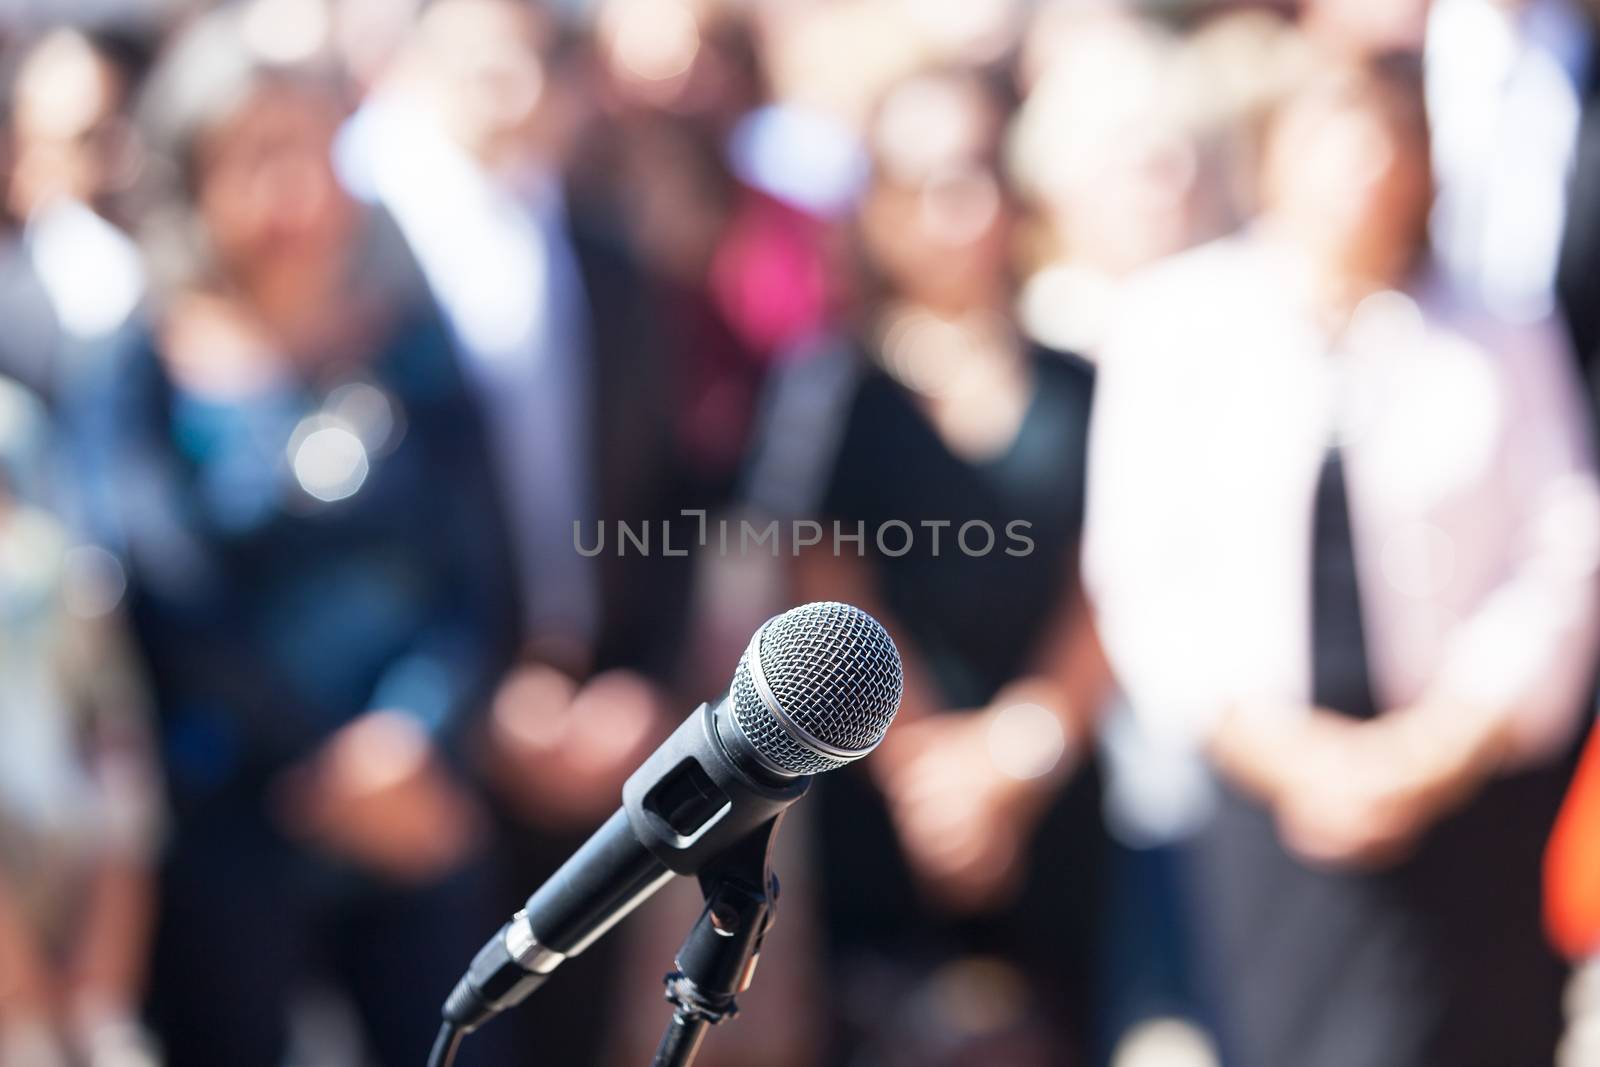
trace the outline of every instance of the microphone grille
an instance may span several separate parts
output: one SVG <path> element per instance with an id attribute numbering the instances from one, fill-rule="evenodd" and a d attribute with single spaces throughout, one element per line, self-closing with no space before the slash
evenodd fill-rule
<path id="1" fill-rule="evenodd" d="M 845 603 L 817 602 L 792 609 L 763 624 L 737 666 L 732 691 L 734 719 L 757 754 L 774 769 L 786 774 L 812 774 L 835 769 L 869 753 L 881 740 L 897 712 L 903 691 L 903 671 L 898 651 L 885 629 L 867 613 Z"/>

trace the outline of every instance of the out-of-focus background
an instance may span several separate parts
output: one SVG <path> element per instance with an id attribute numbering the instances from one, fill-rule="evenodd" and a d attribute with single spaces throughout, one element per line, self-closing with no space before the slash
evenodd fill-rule
<path id="1" fill-rule="evenodd" d="M 756 625 L 805 599 L 857 602 L 887 624 L 907 661 L 907 702 L 879 752 L 819 781 L 781 836 L 782 911 L 739 1019 L 711 1035 L 708 1066 L 1515 1067 L 1600 1064 L 1600 769 L 1582 762 L 1600 633 L 1600 512 L 1592 429 L 1600 327 L 1600 10 L 1581 0 L 598 0 L 0 0 L 0 1067 L 395 1067 L 423 1062 L 442 998 L 474 949 L 616 804 L 621 781 L 694 704 L 721 691 Z M 700 902 L 678 884 L 464 1047 L 463 1065 L 641 1063 L 667 1017 L 659 983 Z"/>

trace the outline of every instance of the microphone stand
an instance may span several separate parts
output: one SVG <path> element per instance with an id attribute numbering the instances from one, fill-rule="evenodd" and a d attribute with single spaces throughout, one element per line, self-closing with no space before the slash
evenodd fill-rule
<path id="1" fill-rule="evenodd" d="M 736 996 L 749 988 L 766 931 L 770 928 L 779 891 L 778 882 L 770 867 L 770 854 L 781 813 L 744 838 L 702 869 L 698 878 L 706 904 L 675 958 L 676 969 L 665 977 L 666 999 L 675 1009 L 653 1059 L 651 1067 L 687 1067 L 694 1061 L 709 1028 L 737 1014 Z"/>

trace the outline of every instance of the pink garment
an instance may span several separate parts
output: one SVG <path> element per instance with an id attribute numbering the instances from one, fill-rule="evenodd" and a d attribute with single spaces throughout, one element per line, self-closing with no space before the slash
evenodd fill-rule
<path id="1" fill-rule="evenodd" d="M 1302 268 L 1290 252 L 1253 233 L 1208 245 L 1159 265 L 1131 284 L 1102 353 L 1092 432 L 1085 568 L 1108 653 L 1136 709 L 1153 729 L 1170 737 L 1197 738 L 1230 705 L 1305 706 L 1309 691 L 1309 557 L 1312 500 L 1323 452 L 1336 438 L 1343 443 L 1374 683 L 1381 706 L 1392 707 L 1434 696 L 1486 707 L 1512 721 L 1519 757 L 1534 761 L 1566 742 L 1577 723 L 1594 659 L 1600 568 L 1600 503 L 1581 388 L 1568 355 L 1546 330 L 1497 324 L 1458 305 L 1436 281 L 1367 298 L 1339 338 L 1331 340 L 1309 312 Z"/>
<path id="2" fill-rule="evenodd" d="M 798 342 L 824 328 L 835 297 L 829 289 L 826 256 L 827 224 L 763 194 L 746 190 L 714 257 L 710 282 L 715 300 L 744 345 L 770 359 L 794 350 Z"/>

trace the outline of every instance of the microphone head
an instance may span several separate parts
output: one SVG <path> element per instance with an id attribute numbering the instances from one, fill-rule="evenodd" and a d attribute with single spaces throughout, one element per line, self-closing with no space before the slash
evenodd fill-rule
<path id="1" fill-rule="evenodd" d="M 730 701 L 738 730 L 763 765 L 784 776 L 807 775 L 839 768 L 869 753 L 882 740 L 898 709 L 903 691 L 903 669 L 898 651 L 884 627 L 863 610 L 838 602 L 818 602 L 796 607 L 768 621 L 756 633 L 736 669 Z"/>

